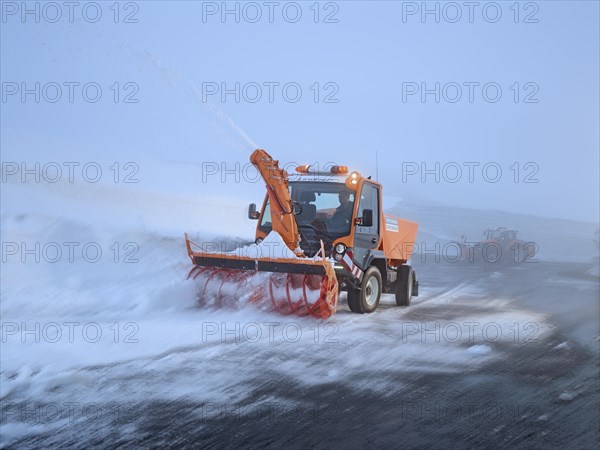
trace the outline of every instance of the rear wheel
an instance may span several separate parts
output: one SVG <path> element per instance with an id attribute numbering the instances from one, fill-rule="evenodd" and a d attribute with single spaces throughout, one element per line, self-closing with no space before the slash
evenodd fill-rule
<path id="1" fill-rule="evenodd" d="M 411 266 L 403 265 L 398 271 L 398 282 L 395 295 L 396 299 L 396 304 L 399 306 L 409 306 L 413 295 L 414 277 L 414 272 Z"/>
<path id="2" fill-rule="evenodd" d="M 348 291 L 348 304 L 351 311 L 357 313 L 372 313 L 377 307 L 379 303 L 382 291 L 382 279 L 380 271 L 375 267 L 370 267 L 364 274 L 360 290 L 352 289 Z"/>

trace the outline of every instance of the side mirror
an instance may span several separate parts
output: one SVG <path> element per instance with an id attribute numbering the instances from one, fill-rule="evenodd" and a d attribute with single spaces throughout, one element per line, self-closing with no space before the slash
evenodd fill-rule
<path id="1" fill-rule="evenodd" d="M 248 218 L 252 220 L 258 220 L 260 216 L 260 214 L 256 209 L 256 205 L 255 203 L 251 203 L 250 205 L 249 203 L 248 214 Z"/>
<path id="2" fill-rule="evenodd" d="M 373 226 L 373 210 L 371 209 L 365 209 L 364 208 L 362 217 L 360 222 L 360 226 L 366 227 L 370 227 Z"/>

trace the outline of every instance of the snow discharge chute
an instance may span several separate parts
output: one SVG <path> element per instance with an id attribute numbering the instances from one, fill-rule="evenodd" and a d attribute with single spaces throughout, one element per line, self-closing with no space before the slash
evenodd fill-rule
<path id="1" fill-rule="evenodd" d="M 254 244 L 232 252 L 221 253 L 207 252 L 186 237 L 187 250 L 194 266 L 187 276 L 197 282 L 199 301 L 201 305 L 221 307 L 237 307 L 252 303 L 262 309 L 303 316 L 310 316 L 326 319 L 336 311 L 338 295 L 338 284 L 331 260 L 327 260 L 322 241 L 320 254 L 313 258 L 306 257 L 299 246 L 299 234 L 289 189 L 287 173 L 278 167 L 278 161 L 274 160 L 263 150 L 257 149 L 249 159 L 257 168 L 265 182 L 271 208 L 272 232 L 259 244 Z"/>

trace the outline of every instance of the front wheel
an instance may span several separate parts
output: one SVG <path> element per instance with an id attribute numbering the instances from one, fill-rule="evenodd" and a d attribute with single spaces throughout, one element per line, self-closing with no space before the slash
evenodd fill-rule
<path id="1" fill-rule="evenodd" d="M 361 289 L 359 290 L 350 289 L 348 292 L 348 305 L 352 312 L 359 313 L 371 313 L 375 311 L 379 303 L 382 291 L 382 279 L 381 274 L 377 267 L 371 266 L 365 273 L 361 285 Z"/>

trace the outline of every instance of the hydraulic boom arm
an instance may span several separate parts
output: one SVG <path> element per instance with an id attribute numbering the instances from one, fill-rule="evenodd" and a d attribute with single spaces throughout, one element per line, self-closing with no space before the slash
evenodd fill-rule
<path id="1" fill-rule="evenodd" d="M 257 149 L 251 155 L 250 160 L 260 173 L 265 182 L 270 204 L 271 217 L 273 230 L 280 234 L 289 249 L 299 256 L 304 256 L 299 247 L 299 237 L 297 224 L 294 215 L 293 203 L 290 195 L 288 181 L 287 173 L 278 167 L 278 161 L 273 159 L 267 152 L 261 149 Z"/>

